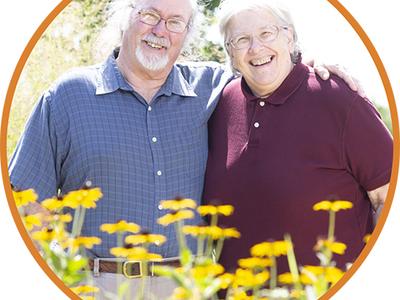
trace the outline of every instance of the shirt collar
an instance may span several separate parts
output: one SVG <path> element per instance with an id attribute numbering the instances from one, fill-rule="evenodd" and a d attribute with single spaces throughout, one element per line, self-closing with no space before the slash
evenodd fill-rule
<path id="1" fill-rule="evenodd" d="M 309 67 L 303 64 L 299 61 L 292 70 L 279 87 L 269 96 L 264 100 L 267 102 L 274 105 L 279 105 L 284 104 L 295 91 L 299 88 L 302 83 L 306 78 L 306 75 L 309 71 Z M 244 95 L 247 100 L 252 101 L 260 99 L 259 97 L 254 95 L 248 86 L 246 82 L 242 76 L 241 83 L 241 88 Z"/>
<path id="2" fill-rule="evenodd" d="M 132 88 L 127 82 L 122 75 L 116 63 L 116 58 L 118 55 L 118 49 L 116 49 L 100 67 L 96 85 L 96 95 L 108 94 L 114 92 L 119 89 L 130 91 L 134 91 Z M 192 87 L 183 76 L 178 67 L 174 65 L 172 70 L 158 93 L 159 95 L 163 95 L 171 96 L 171 94 L 176 94 L 182 96 L 193 97 L 197 96 Z"/>

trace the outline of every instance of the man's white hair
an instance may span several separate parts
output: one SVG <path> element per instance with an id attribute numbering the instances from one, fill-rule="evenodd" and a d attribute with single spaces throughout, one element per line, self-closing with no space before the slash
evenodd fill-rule
<path id="1" fill-rule="evenodd" d="M 97 59 L 102 59 L 109 55 L 113 49 L 121 45 L 123 32 L 128 28 L 132 11 L 135 8 L 139 7 L 144 4 L 147 0 L 114 0 L 108 4 L 105 10 L 105 26 L 101 31 L 97 40 L 96 54 L 94 53 Z M 196 32 L 198 32 L 200 9 L 196 0 L 186 0 L 190 3 L 192 10 L 191 16 L 189 20 L 187 33 L 184 48 L 188 47 L 193 39 Z"/>

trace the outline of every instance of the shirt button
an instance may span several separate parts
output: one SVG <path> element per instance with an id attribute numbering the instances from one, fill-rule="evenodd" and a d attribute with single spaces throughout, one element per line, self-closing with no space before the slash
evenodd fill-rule
<path id="1" fill-rule="evenodd" d="M 162 171 L 160 170 L 158 170 L 157 173 L 158 176 L 161 176 L 162 175 Z"/>
<path id="2" fill-rule="evenodd" d="M 155 143 L 157 142 L 157 138 L 156 137 L 152 137 L 152 142 Z"/>
<path id="3" fill-rule="evenodd" d="M 163 209 L 161 205 L 158 205 L 158 210 L 162 210 Z"/>
<path id="4" fill-rule="evenodd" d="M 265 102 L 264 101 L 260 101 L 260 103 L 259 103 L 261 107 L 264 107 L 265 106 Z"/>
<path id="5" fill-rule="evenodd" d="M 259 128 L 260 124 L 257 122 L 255 122 L 254 125 L 255 128 Z"/>
<path id="6" fill-rule="evenodd" d="M 148 106 L 148 110 L 149 112 L 152 111 L 152 107 L 150 106 Z"/>

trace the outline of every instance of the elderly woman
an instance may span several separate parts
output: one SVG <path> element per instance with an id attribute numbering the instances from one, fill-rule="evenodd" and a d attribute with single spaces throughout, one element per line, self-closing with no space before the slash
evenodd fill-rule
<path id="1" fill-rule="evenodd" d="M 313 204 L 322 200 L 344 199 L 352 202 L 354 207 L 337 215 L 335 234 L 337 240 L 346 243 L 348 247 L 344 255 L 334 257 L 340 267 L 356 258 L 364 246 L 363 236 L 373 230 L 373 213 L 384 202 L 391 173 L 392 155 L 392 137 L 371 102 L 354 92 L 337 76 L 333 76 L 327 81 L 320 80 L 311 69 L 302 63 L 297 43 L 297 35 L 289 13 L 265 1 L 226 1 L 221 11 L 220 27 L 233 69 L 242 75 L 227 86 L 209 124 L 209 154 L 204 195 L 206 203 L 216 200 L 234 205 L 236 209 L 233 216 L 223 221 L 223 225 L 237 227 L 242 234 L 240 239 L 227 241 L 220 261 L 229 269 L 235 267 L 238 257 L 249 257 L 249 248 L 256 243 L 271 239 L 280 241 L 285 233 L 290 233 L 295 246 L 296 257 L 300 265 L 320 263 L 312 249 L 318 237 L 327 233 L 327 214 L 312 211 Z M 280 271 L 287 271 L 287 262 L 283 259 L 278 262 Z"/>

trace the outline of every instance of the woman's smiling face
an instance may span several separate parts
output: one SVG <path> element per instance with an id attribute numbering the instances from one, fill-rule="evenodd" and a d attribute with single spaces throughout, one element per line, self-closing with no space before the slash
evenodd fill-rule
<path id="1" fill-rule="evenodd" d="M 240 72 L 253 92 L 258 96 L 263 96 L 271 93 L 278 88 L 290 72 L 293 66 L 290 55 L 293 50 L 293 32 L 291 28 L 283 26 L 279 22 L 274 15 L 266 11 L 261 12 L 248 10 L 239 13 L 231 18 L 228 24 L 227 32 L 228 42 L 232 41 L 237 41 L 242 38 L 249 39 L 250 43 L 248 47 L 241 49 L 236 49 L 232 44 L 228 45 L 228 51 L 232 61 L 233 67 Z M 276 38 L 266 42 L 264 41 L 269 39 L 264 37 L 275 33 L 270 29 L 275 29 Z"/>

